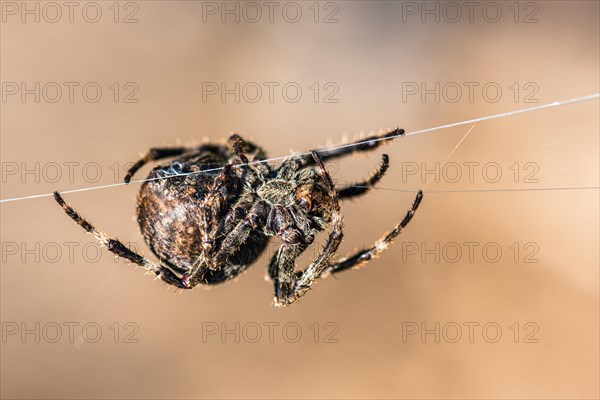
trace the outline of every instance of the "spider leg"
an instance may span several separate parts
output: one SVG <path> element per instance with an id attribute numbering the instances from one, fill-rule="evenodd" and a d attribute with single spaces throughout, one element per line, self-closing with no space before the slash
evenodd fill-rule
<path id="1" fill-rule="evenodd" d="M 359 139 L 350 143 L 338 146 L 338 148 L 318 150 L 319 155 L 323 161 L 325 161 L 350 155 L 359 152 L 365 152 L 373 150 L 385 143 L 398 137 L 403 136 L 405 131 L 403 129 L 397 128 L 386 133 L 378 135 L 372 135 L 368 137 Z M 290 157 L 283 162 L 276 171 L 279 177 L 284 178 L 301 168 L 315 164 L 314 157 L 308 154 L 303 154 Z"/>
<path id="2" fill-rule="evenodd" d="M 256 156 L 256 158 L 266 158 L 266 153 L 264 149 L 254 143 L 243 138 L 239 134 L 235 133 L 228 138 L 228 144 L 236 153 L 239 157 L 239 153 L 254 153 Z"/>
<path id="3" fill-rule="evenodd" d="M 422 200 L 423 196 L 422 191 L 419 191 L 416 196 L 411 209 L 407 213 L 400 223 L 396 225 L 394 229 L 387 233 L 384 237 L 379 240 L 371 247 L 357 252 L 340 260 L 327 268 L 324 272 L 324 274 L 333 273 L 337 273 L 354 267 L 358 267 L 368 261 L 372 259 L 385 250 L 395 237 L 399 235 L 404 227 L 406 227 L 411 220 L 418 208 Z"/>
<path id="4" fill-rule="evenodd" d="M 167 158 L 175 157 L 190 153 L 202 153 L 203 151 L 214 152 L 221 154 L 223 154 L 225 150 L 224 146 L 209 144 L 205 144 L 197 147 L 152 147 L 145 155 L 129 168 L 123 180 L 125 183 L 129 183 L 137 171 L 149 162 L 161 160 Z"/>
<path id="5" fill-rule="evenodd" d="M 178 156 L 183 154 L 194 149 L 184 147 L 173 147 L 169 148 L 152 148 L 140 159 L 131 167 L 129 169 L 124 179 L 124 183 L 129 183 L 134 174 L 141 168 L 146 164 L 152 161 Z"/>
<path id="6" fill-rule="evenodd" d="M 185 283 L 192 287 L 199 283 L 209 281 L 211 276 L 217 275 L 223 272 L 227 275 L 230 267 L 235 265 L 228 259 L 242 248 L 244 252 L 242 258 L 236 260 L 241 267 L 249 264 L 244 258 L 253 258 L 253 251 L 262 252 L 262 248 L 254 248 L 254 243 L 261 238 L 251 232 L 260 221 L 261 205 L 253 208 L 252 198 L 241 198 L 231 212 L 223 217 L 220 210 L 222 199 L 218 190 L 226 182 L 231 165 L 225 167 L 224 171 L 218 179 L 212 191 L 207 197 L 205 202 L 201 209 L 202 216 L 201 221 L 202 255 L 192 269 L 182 278 Z M 221 251 L 216 251 L 215 245 L 220 237 L 224 239 L 220 247 Z M 241 223 L 236 222 L 243 219 Z M 248 218 L 244 219 L 247 214 Z"/>
<path id="7" fill-rule="evenodd" d="M 240 199 L 233 209 L 231 213 L 223 216 L 221 211 L 224 200 L 220 191 L 222 187 L 228 187 L 232 179 L 232 164 L 227 164 L 222 170 L 220 174 L 215 181 L 211 190 L 205 197 L 200 210 L 201 216 L 200 221 L 200 228 L 202 243 L 202 257 L 197 264 L 187 275 L 188 279 L 202 280 L 202 277 L 196 277 L 196 275 L 202 268 L 205 264 L 209 269 L 216 270 L 222 265 L 214 260 L 215 254 L 215 244 L 219 237 L 225 237 L 236 227 L 232 224 L 238 220 L 243 218 L 247 211 L 252 208 L 251 199 Z"/>
<path id="8" fill-rule="evenodd" d="M 54 192 L 54 197 L 58 204 L 62 207 L 66 214 L 86 231 L 94 236 L 101 246 L 106 246 L 109 251 L 134 263 L 141 266 L 148 271 L 155 273 L 157 277 L 165 282 L 183 289 L 191 288 L 186 283 L 166 267 L 151 261 L 130 249 L 118 240 L 107 237 L 103 232 L 99 231 L 89 222 L 85 219 L 76 211 L 66 203 L 62 197 L 58 192 Z"/>
<path id="9" fill-rule="evenodd" d="M 373 172 L 365 181 L 344 187 L 337 190 L 339 199 L 346 199 L 356 197 L 364 194 L 374 186 L 383 176 L 389 167 L 389 158 L 387 154 L 383 154 L 381 164 L 378 169 Z"/>
<path id="10" fill-rule="evenodd" d="M 221 210 L 224 200 L 221 193 L 222 186 L 228 187 L 231 177 L 231 165 L 227 164 L 221 171 L 219 175 L 216 179 L 210 192 L 206 194 L 200 210 L 201 217 L 200 219 L 201 223 L 200 230 L 202 238 L 202 254 L 208 265 L 212 265 L 210 261 L 214 254 L 214 245 L 217 231 L 221 217 Z M 197 267 L 192 270 L 188 275 L 193 277 L 201 266 L 200 262 Z"/>
<path id="11" fill-rule="evenodd" d="M 140 159 L 130 167 L 124 179 L 124 183 L 129 183 L 136 172 L 146 164 L 150 162 L 183 155 L 189 153 L 201 153 L 204 151 L 221 153 L 224 149 L 224 146 L 209 144 L 196 147 L 176 147 L 152 148 Z"/>
<path id="12" fill-rule="evenodd" d="M 295 271 L 295 267 L 296 261 L 307 248 L 306 244 L 282 244 L 277 250 L 271 259 L 269 266 L 269 274 L 274 283 L 275 304 L 278 306 L 289 304 L 293 301 L 287 299 L 294 299 L 294 290 L 297 279 L 302 273 L 301 271 Z"/>
<path id="13" fill-rule="evenodd" d="M 276 305 L 280 306 L 293 303 L 308 291 L 314 282 L 323 272 L 327 267 L 331 258 L 337 250 L 343 237 L 343 223 L 336 191 L 332 181 L 318 153 L 314 149 L 311 153 L 320 167 L 319 172 L 328 185 L 330 199 L 332 224 L 333 228 L 324 247 L 316 260 L 303 271 L 294 272 L 295 263 L 300 254 L 306 249 L 306 243 L 294 244 L 283 244 L 273 258 L 272 263 L 269 269 L 275 277 L 275 287 Z"/>
<path id="14" fill-rule="evenodd" d="M 231 256 L 242 250 L 244 245 L 250 237 L 251 233 L 265 223 L 264 219 L 267 214 L 268 207 L 264 202 L 260 201 L 253 205 L 242 219 L 223 239 L 218 250 L 211 259 L 211 263 L 209 263 L 209 268 L 216 269 L 228 262 Z"/>
<path id="15" fill-rule="evenodd" d="M 256 163 L 255 161 L 263 159 L 266 157 L 265 151 L 260 147 L 251 142 L 244 140 L 239 134 L 233 133 L 228 139 L 228 146 L 233 149 L 233 150 L 243 164 L 249 164 L 250 169 L 254 171 L 259 177 L 267 177 L 271 172 L 265 163 Z M 255 152 L 256 155 L 251 163 L 244 152 Z"/>
<path id="16" fill-rule="evenodd" d="M 333 158 L 337 158 L 349 155 L 358 152 L 364 152 L 373 150 L 379 147 L 383 144 L 400 136 L 403 136 L 405 131 L 403 129 L 397 128 L 386 133 L 377 135 L 372 135 L 365 138 L 359 139 L 351 143 L 329 150 L 325 149 L 318 152 L 324 162 Z"/>
<path id="17" fill-rule="evenodd" d="M 234 151 L 243 164 L 248 164 L 249 160 L 245 154 L 243 148 L 247 146 L 244 145 L 246 144 L 239 134 L 232 134 L 228 139 L 228 144 Z"/>

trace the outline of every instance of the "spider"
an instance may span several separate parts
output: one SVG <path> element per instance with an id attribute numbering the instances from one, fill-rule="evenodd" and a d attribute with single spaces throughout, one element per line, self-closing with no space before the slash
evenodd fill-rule
<path id="1" fill-rule="evenodd" d="M 277 236 L 282 242 L 269 263 L 268 272 L 274 282 L 275 306 L 283 306 L 293 303 L 306 293 L 319 277 L 340 272 L 361 265 L 381 253 L 411 220 L 423 197 L 422 191 L 418 192 L 410 210 L 394 228 L 373 245 L 338 261 L 331 262 L 343 237 L 343 225 L 339 201 L 363 195 L 380 180 L 389 167 L 389 157 L 383 153 L 381 165 L 363 182 L 336 189 L 323 161 L 375 149 L 386 142 L 404 134 L 404 130 L 396 129 L 384 134 L 371 136 L 342 147 L 289 156 L 276 168 L 266 163 L 266 153 L 262 148 L 236 134 L 231 135 L 226 144 L 207 144 L 197 147 L 152 148 L 128 170 L 124 182 L 128 183 L 137 171 L 149 162 L 170 158 L 175 160 L 153 168 L 140 189 L 137 204 L 137 218 L 144 240 L 161 262 L 156 263 L 131 250 L 118 240 L 107 237 L 66 203 L 57 191 L 53 196 L 69 217 L 115 254 L 143 267 L 163 281 L 182 289 L 190 289 L 199 284 L 218 284 L 236 276 L 257 260 L 273 236 Z M 318 257 L 304 270 L 295 270 L 297 260 L 313 241 L 316 234 L 329 226 L 333 227 Z"/>

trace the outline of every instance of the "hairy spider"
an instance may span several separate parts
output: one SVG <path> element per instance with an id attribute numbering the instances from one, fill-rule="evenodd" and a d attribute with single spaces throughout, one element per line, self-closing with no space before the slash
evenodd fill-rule
<path id="1" fill-rule="evenodd" d="M 275 302 L 277 306 L 291 304 L 308 291 L 315 280 L 326 274 L 339 272 L 364 263 L 383 251 L 410 221 L 424 196 L 419 190 L 410 210 L 394 228 L 372 246 L 336 262 L 330 260 L 337 250 L 343 235 L 339 201 L 363 195 L 384 175 L 389 165 L 388 155 L 383 154 L 381 166 L 363 182 L 337 189 L 323 163 L 326 160 L 372 150 L 404 133 L 400 128 L 384 134 L 371 136 L 347 146 L 288 157 L 276 168 L 257 161 L 266 160 L 266 154 L 262 148 L 233 134 L 225 145 L 209 144 L 196 147 L 153 148 L 129 169 L 124 182 L 129 183 L 133 175 L 148 162 L 177 157 L 174 161 L 155 167 L 141 187 L 137 204 L 138 222 L 145 241 L 161 263 L 155 263 L 132 251 L 118 240 L 107 237 L 66 203 L 57 191 L 53 195 L 69 217 L 91 234 L 110 251 L 152 272 L 163 281 L 182 289 L 189 289 L 199 284 L 216 284 L 235 277 L 256 260 L 266 247 L 270 237 L 277 236 L 283 242 L 270 261 L 268 270 L 275 286 Z M 295 270 L 297 260 L 314 240 L 315 234 L 326 229 L 330 224 L 333 228 L 318 257 L 304 270 Z"/>

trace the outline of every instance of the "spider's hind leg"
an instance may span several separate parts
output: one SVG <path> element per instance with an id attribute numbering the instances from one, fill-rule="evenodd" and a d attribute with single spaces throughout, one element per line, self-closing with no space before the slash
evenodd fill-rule
<path id="1" fill-rule="evenodd" d="M 215 153 L 222 155 L 224 155 L 225 147 L 220 145 L 205 144 L 200 146 L 190 147 L 174 147 L 152 148 L 140 159 L 130 167 L 124 179 L 124 183 L 129 183 L 134 174 L 146 164 L 150 162 L 189 154 L 191 155 L 200 154 L 204 152 Z"/>
<path id="2" fill-rule="evenodd" d="M 337 273 L 354 267 L 358 267 L 364 263 L 372 259 L 385 250 L 395 237 L 399 235 L 404 227 L 406 227 L 413 217 L 419 206 L 423 198 L 423 194 L 421 190 L 419 190 L 411 208 L 401 222 L 397 225 L 381 239 L 376 242 L 372 247 L 359 251 L 352 255 L 347 257 L 328 267 L 322 274 Z"/>
<path id="3" fill-rule="evenodd" d="M 150 162 L 172 157 L 179 156 L 193 149 L 185 147 L 174 147 L 170 148 L 152 148 L 145 154 L 143 158 L 139 159 L 134 165 L 130 167 L 124 179 L 124 183 L 129 183 L 134 174 L 146 164 Z"/>
<path id="4" fill-rule="evenodd" d="M 156 274 L 156 276 L 165 282 L 183 289 L 191 288 L 187 283 L 178 277 L 169 269 L 151 261 L 130 249 L 118 240 L 107 237 L 103 232 L 99 231 L 88 221 L 82 217 L 79 213 L 69 206 L 58 192 L 54 192 L 54 197 L 58 204 L 62 207 L 66 214 L 86 231 L 94 236 L 101 246 L 105 246 L 109 251 L 134 263 L 143 267 L 143 268 Z"/>

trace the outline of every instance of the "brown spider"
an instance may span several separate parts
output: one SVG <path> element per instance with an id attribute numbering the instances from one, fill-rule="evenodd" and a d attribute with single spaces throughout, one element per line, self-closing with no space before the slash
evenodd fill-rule
<path id="1" fill-rule="evenodd" d="M 269 275 L 274 281 L 276 306 L 291 304 L 308 291 L 315 280 L 328 273 L 336 273 L 362 264 L 384 250 L 410 221 L 424 196 L 419 190 L 410 211 L 394 228 L 372 246 L 336 262 L 331 261 L 344 235 L 339 201 L 363 195 L 384 175 L 389 165 L 388 156 L 384 154 L 379 168 L 364 182 L 336 189 L 322 161 L 371 150 L 405 133 L 400 128 L 384 134 L 372 136 L 346 146 L 287 157 L 277 168 L 269 166 L 263 149 L 235 134 L 229 138 L 227 145 L 208 144 L 197 147 L 153 148 L 128 171 L 124 182 L 129 183 L 133 175 L 146 163 L 167 158 L 178 157 L 175 161 L 155 167 L 141 187 L 137 205 L 138 220 L 144 239 L 152 251 L 161 261 L 157 264 L 134 252 L 117 240 L 106 236 L 66 203 L 58 192 L 54 193 L 55 199 L 72 219 L 112 252 L 154 273 L 163 281 L 182 289 L 189 289 L 199 284 L 216 284 L 231 279 L 243 271 L 262 254 L 271 236 L 278 236 L 283 242 L 272 258 L 269 267 Z M 332 230 L 319 256 L 304 270 L 296 271 L 295 264 L 300 256 L 314 240 L 315 234 L 326 229 L 330 224 Z M 251 163 L 246 154 L 253 158 Z"/>

